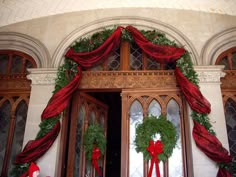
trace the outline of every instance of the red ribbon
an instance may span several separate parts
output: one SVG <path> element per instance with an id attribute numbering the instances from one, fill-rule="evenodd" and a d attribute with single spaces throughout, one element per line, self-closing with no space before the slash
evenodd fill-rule
<path id="1" fill-rule="evenodd" d="M 94 167 L 99 176 L 102 176 L 102 174 L 99 168 L 98 163 L 98 159 L 100 158 L 101 154 L 101 152 L 99 148 L 95 146 L 93 147 L 92 156 L 92 164 Z"/>
<path id="2" fill-rule="evenodd" d="M 152 141 L 151 139 L 149 142 L 149 147 L 147 147 L 147 151 L 148 151 L 152 158 L 151 161 L 151 165 L 149 170 L 148 177 L 151 177 L 152 175 L 153 167 L 155 162 L 156 170 L 156 176 L 159 177 L 160 177 L 160 173 L 158 161 L 158 155 L 162 153 L 163 151 L 163 145 L 160 140 L 159 140 L 154 143 L 153 139 Z"/>

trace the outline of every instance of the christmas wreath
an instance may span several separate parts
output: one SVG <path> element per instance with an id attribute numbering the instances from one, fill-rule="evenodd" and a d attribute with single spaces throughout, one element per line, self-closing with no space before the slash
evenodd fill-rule
<path id="1" fill-rule="evenodd" d="M 98 163 L 99 158 L 103 155 L 104 155 L 106 144 L 106 140 L 103 129 L 98 125 L 100 124 L 94 123 L 96 124 L 89 125 L 85 132 L 84 137 L 84 144 L 85 148 L 86 156 L 87 159 L 92 161 L 92 165 L 93 165 L 96 171 L 99 175 L 100 176 L 102 176 L 102 174 L 99 168 Z"/>
<path id="2" fill-rule="evenodd" d="M 136 134 L 134 142 L 136 146 L 136 150 L 137 152 L 141 152 L 143 153 L 146 160 L 150 160 L 152 158 L 150 154 L 150 152 L 148 148 L 150 144 L 150 141 L 154 141 L 154 139 L 155 135 L 159 133 L 160 135 L 160 141 L 158 141 L 158 143 L 162 142 L 163 148 L 162 152 L 158 154 L 158 157 L 159 161 L 164 161 L 169 157 L 171 156 L 174 148 L 176 144 L 177 138 L 176 130 L 174 126 L 171 122 L 166 119 L 166 116 L 162 115 L 158 117 L 152 116 L 150 116 L 146 117 L 142 123 L 136 125 Z"/>

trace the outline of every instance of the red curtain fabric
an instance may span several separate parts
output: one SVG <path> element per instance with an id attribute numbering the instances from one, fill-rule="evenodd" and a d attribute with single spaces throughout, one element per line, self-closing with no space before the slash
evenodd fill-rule
<path id="1" fill-rule="evenodd" d="M 217 177 L 231 177 L 231 174 L 228 172 L 230 171 L 228 171 L 224 168 L 219 168 L 217 175 Z"/>
<path id="2" fill-rule="evenodd" d="M 193 136 L 194 139 L 196 144 L 201 151 L 205 153 L 208 157 L 217 163 L 224 163 L 226 164 L 232 162 L 232 158 L 229 154 L 227 150 L 223 147 L 219 140 L 213 135 L 208 132 L 205 127 L 199 124 L 198 122 L 194 121 Z M 228 177 L 229 173 L 224 169 L 220 168 L 218 173 L 217 176 L 218 177 Z"/>
<path id="3" fill-rule="evenodd" d="M 83 53 L 77 53 L 70 49 L 66 54 L 66 56 L 72 59 L 77 62 L 80 66 L 78 67 L 78 71 L 77 75 L 73 78 L 71 82 L 54 94 L 50 100 L 47 106 L 44 110 L 41 116 L 41 120 L 52 118 L 57 115 L 61 113 L 66 107 L 71 98 L 72 94 L 79 86 L 82 75 L 82 71 L 80 67 L 81 66 L 87 68 L 93 66 L 93 64 L 110 54 L 111 51 L 120 44 L 121 33 L 122 27 L 118 27 L 114 32 L 100 47 L 95 50 L 91 52 Z M 32 140 L 28 142 L 26 146 L 21 153 L 18 154 L 15 160 L 15 164 L 22 164 L 34 161 L 43 155 L 51 146 L 55 140 L 60 130 L 60 123 L 59 120 L 52 130 L 47 134 L 41 138 L 37 140 Z"/>
<path id="4" fill-rule="evenodd" d="M 197 86 L 190 82 L 182 73 L 178 67 L 176 67 L 175 71 L 175 75 L 178 83 L 184 95 L 192 110 L 193 110 L 199 113 L 206 114 L 211 112 L 211 107 L 210 103 L 206 100 L 199 90 Z"/>
<path id="5" fill-rule="evenodd" d="M 77 67 L 78 71 L 77 75 L 71 80 L 71 82 L 54 94 L 50 100 L 48 105 L 47 106 L 44 110 L 41 117 L 42 117 L 42 120 L 58 115 L 65 109 L 69 102 L 71 98 L 72 94 L 79 86 L 82 75 L 82 71 L 80 67 Z"/>
<path id="6" fill-rule="evenodd" d="M 123 27 L 118 27 L 106 41 L 99 47 L 93 51 L 89 52 L 78 53 L 73 50 L 73 48 L 69 49 L 65 56 L 72 59 L 79 64 L 79 65 L 84 67 L 85 68 L 90 68 L 95 63 L 108 56 L 112 50 L 119 46 L 121 38 L 121 34 Z"/>
<path id="7" fill-rule="evenodd" d="M 51 131 L 48 133 L 43 137 L 39 139 L 30 141 L 28 142 L 22 152 L 16 156 L 15 163 L 16 164 L 22 164 L 36 161 L 39 158 L 44 154 L 47 152 L 47 151 L 51 146 L 57 137 L 60 131 L 60 122 L 58 121 Z"/>
<path id="8" fill-rule="evenodd" d="M 169 46 L 156 45 L 149 41 L 144 37 L 140 31 L 135 28 L 131 26 L 127 26 L 126 29 L 127 30 L 131 33 L 134 40 L 137 44 L 144 52 L 145 53 L 153 59 L 154 59 L 160 63 L 165 64 L 165 63 L 169 63 L 177 60 L 178 59 L 186 52 L 184 48 L 180 48 Z"/>
<path id="9" fill-rule="evenodd" d="M 65 56 L 72 59 L 79 64 L 78 73 L 70 83 L 53 95 L 42 114 L 42 120 L 53 117 L 61 113 L 67 105 L 74 91 L 78 88 L 82 74 L 81 67 L 88 68 L 94 65 L 95 63 L 108 56 L 112 50 L 116 48 L 120 43 L 123 27 L 118 27 L 110 37 L 99 47 L 95 51 L 80 53 L 75 52 L 72 48 L 68 50 Z M 185 49 L 168 46 L 155 45 L 147 40 L 137 29 L 129 25 L 126 29 L 131 33 L 135 41 L 142 50 L 153 59 L 161 63 L 166 63 L 175 61 L 181 57 L 186 52 Z M 231 159 L 227 152 L 216 138 L 208 133 L 205 129 L 196 122 L 194 122 L 194 126 L 193 135 L 197 145 L 202 151 L 214 161 L 219 162 L 227 163 L 231 161 Z M 41 138 L 37 140 L 30 141 L 21 153 L 17 155 L 15 162 L 17 164 L 22 164 L 35 161 L 43 155 L 50 147 L 55 140 L 60 130 L 60 123 L 58 121 L 51 131 Z M 191 108 L 197 112 L 206 114 L 210 112 L 210 104 L 202 95 L 198 88 L 187 79 L 183 75 L 180 70 L 176 67 L 176 77 L 181 89 L 183 92 Z M 228 177 L 221 174 L 226 174 L 225 169 L 220 169 L 218 177 Z"/>

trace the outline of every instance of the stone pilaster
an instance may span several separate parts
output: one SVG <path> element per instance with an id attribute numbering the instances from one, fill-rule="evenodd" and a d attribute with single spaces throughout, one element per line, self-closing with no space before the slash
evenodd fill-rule
<path id="1" fill-rule="evenodd" d="M 211 113 L 208 115 L 211 123 L 218 139 L 219 139 L 225 148 L 228 149 L 227 133 L 226 128 L 224 111 L 221 91 L 220 84 L 221 84 L 220 79 L 222 76 L 223 78 L 225 74 L 223 72 L 223 66 L 195 66 L 194 68 L 198 75 L 200 89 L 202 93 L 211 104 Z M 197 177 L 203 176 L 205 177 L 209 177 L 216 176 L 218 169 L 216 163 L 211 160 L 197 148 L 193 139 L 192 140 L 192 150 L 193 158 L 194 176 Z M 191 131 L 193 126 L 193 125 L 191 120 L 190 123 Z M 189 118 L 191 115 L 191 111 L 189 108 Z"/>

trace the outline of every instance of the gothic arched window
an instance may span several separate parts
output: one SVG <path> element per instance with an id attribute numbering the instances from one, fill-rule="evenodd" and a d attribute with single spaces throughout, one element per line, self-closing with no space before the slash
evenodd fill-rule
<path id="1" fill-rule="evenodd" d="M 12 168 L 15 157 L 22 149 L 25 128 L 26 122 L 29 99 L 30 93 L 30 81 L 26 77 L 28 68 L 36 68 L 36 64 L 32 57 L 28 56 L 28 55 L 18 51 L 6 50 L 0 52 L 0 115 L 0 176 L 10 176 L 10 172 Z"/>
<path id="2" fill-rule="evenodd" d="M 236 47 L 227 50 L 220 54 L 216 61 L 216 65 L 224 65 L 225 67 L 224 73 L 225 72 L 226 73 L 225 77 L 221 80 L 222 84 L 221 86 L 225 112 L 226 124 L 227 129 L 229 146 L 230 150 L 230 153 L 233 157 L 235 161 L 236 159 Z"/>

